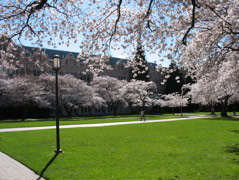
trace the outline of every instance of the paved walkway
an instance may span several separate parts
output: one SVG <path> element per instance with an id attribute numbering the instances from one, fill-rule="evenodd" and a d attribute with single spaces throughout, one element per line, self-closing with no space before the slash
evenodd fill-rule
<path id="1" fill-rule="evenodd" d="M 44 178 L 38 177 L 40 176 L 36 174 L 31 170 L 22 164 L 3 153 L 1 151 L 0 154 L 0 180 L 44 180 Z M 171 121 L 175 121 L 186 120 L 202 118 L 206 118 L 209 116 L 192 116 L 194 117 L 184 118 L 167 119 L 155 120 L 149 120 L 145 122 L 140 121 L 122 122 L 107 123 L 91 124 L 70 125 L 64 125 L 60 126 L 61 129 L 65 128 L 69 128 L 98 127 L 106 126 L 125 125 L 131 124 L 148 123 L 164 122 Z M 40 130 L 51 129 L 55 129 L 55 126 L 48 126 L 44 127 L 38 127 L 18 128 L 12 128 L 0 129 L 0 132 L 8 132 L 23 131 Z"/>
<path id="2" fill-rule="evenodd" d="M 173 121 L 188 120 L 202 118 L 206 118 L 211 116 L 204 115 L 200 115 L 202 116 L 195 116 L 184 118 L 176 118 L 170 119 L 152 120 L 146 120 L 145 122 L 139 121 L 121 122 L 105 123 L 91 124 L 87 124 L 69 125 L 61 125 L 60 127 L 61 129 L 70 128 L 76 128 L 93 127 L 111 126 L 120 125 L 138 124 L 141 123 L 149 123 L 164 122 Z M 41 130 L 51 129 L 55 129 L 57 127 L 53 126 L 46 126 L 42 127 L 34 127 L 16 128 L 8 128 L 0 129 L 0 133 L 3 132 L 9 132 L 24 131 Z"/>
<path id="3" fill-rule="evenodd" d="M 0 153 L 0 180 L 44 180 L 44 178 L 38 177 L 40 176 L 36 174 L 31 170 L 22 164 L 15 160 L 5 154 L 1 152 Z"/>

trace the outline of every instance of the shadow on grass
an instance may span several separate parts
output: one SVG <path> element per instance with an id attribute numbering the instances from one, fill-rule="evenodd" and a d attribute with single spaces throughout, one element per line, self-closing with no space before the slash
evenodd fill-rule
<path id="1" fill-rule="evenodd" d="M 238 155 L 239 155 L 239 143 L 229 146 L 226 146 L 226 152 L 231 153 Z"/>
<path id="2" fill-rule="evenodd" d="M 225 147 L 225 152 L 230 153 L 232 153 L 239 156 L 239 143 L 238 143 L 228 146 Z M 235 159 L 232 159 L 235 164 L 239 165 L 239 159 L 233 158 Z M 233 129 L 235 130 L 231 130 L 229 131 L 237 134 L 239 134 L 239 130 L 237 129 Z"/>
<path id="3" fill-rule="evenodd" d="M 50 160 L 42 170 L 38 179 L 36 180 L 39 180 L 43 177 L 44 173 L 50 166 L 54 161 L 59 154 L 57 152 Z"/>
<path id="4" fill-rule="evenodd" d="M 229 153 L 232 153 L 236 155 L 239 155 L 239 143 L 234 144 L 229 146 L 224 147 L 227 149 L 225 151 Z M 239 159 L 233 158 L 235 159 L 232 159 L 235 164 L 239 165 Z M 233 129 L 235 130 L 231 130 L 231 132 L 238 134 L 239 134 L 239 130 L 237 129 Z"/>
<path id="5" fill-rule="evenodd" d="M 170 179 L 163 179 L 159 177 L 157 180 L 176 180 L 180 177 L 176 176 L 174 177 L 176 178 Z"/>
<path id="6" fill-rule="evenodd" d="M 239 130 L 235 129 L 236 130 L 231 130 L 231 132 L 238 134 L 239 134 Z"/>
<path id="7" fill-rule="evenodd" d="M 230 116 L 226 117 L 217 116 L 215 117 L 211 117 L 203 119 L 201 120 L 215 120 L 228 121 L 239 121 L 239 118 L 231 117 Z"/>

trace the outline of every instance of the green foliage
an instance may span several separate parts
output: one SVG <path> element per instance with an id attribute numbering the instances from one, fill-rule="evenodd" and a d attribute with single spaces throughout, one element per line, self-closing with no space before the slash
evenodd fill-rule
<path id="1" fill-rule="evenodd" d="M 170 94 L 176 92 L 180 93 L 181 91 L 181 87 L 182 89 L 183 81 L 182 83 L 183 79 L 181 78 L 183 78 L 182 74 L 179 71 L 179 70 L 174 63 L 171 63 L 169 69 L 169 71 L 175 69 L 176 67 L 176 70 L 175 71 L 170 73 L 170 77 L 167 80 L 166 85 L 165 94 Z M 180 77 L 179 81 L 180 81 L 179 83 L 177 82 L 176 77 Z"/>
<path id="2" fill-rule="evenodd" d="M 133 75 L 133 79 L 140 80 L 148 82 L 149 80 L 149 71 L 147 62 L 145 58 L 144 51 L 141 44 L 139 42 L 138 44 L 136 54 L 133 61 L 133 69 L 132 71 Z"/>
<path id="3" fill-rule="evenodd" d="M 115 126 L 110 127 L 90 128 L 61 129 L 61 147 L 65 153 L 59 155 L 47 169 L 43 175 L 51 180 L 99 179 L 163 179 L 161 180 L 176 179 L 189 180 L 193 179 L 198 180 L 239 179 L 238 156 L 234 151 L 238 152 L 236 144 L 239 144 L 238 135 L 234 132 L 239 130 L 239 121 L 221 118 L 168 122 L 160 123 L 143 123 L 135 125 Z M 40 173 L 54 155 L 55 145 L 55 130 L 44 130 L 42 131 L 0 133 L 0 150 L 15 158 L 38 173 Z"/>

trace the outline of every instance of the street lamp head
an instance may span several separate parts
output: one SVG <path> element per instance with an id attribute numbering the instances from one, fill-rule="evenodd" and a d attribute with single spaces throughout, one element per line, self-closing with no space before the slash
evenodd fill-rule
<path id="1" fill-rule="evenodd" d="M 60 56 L 58 55 L 54 55 L 53 60 L 53 69 L 55 70 L 59 70 L 61 67 L 60 60 Z"/>

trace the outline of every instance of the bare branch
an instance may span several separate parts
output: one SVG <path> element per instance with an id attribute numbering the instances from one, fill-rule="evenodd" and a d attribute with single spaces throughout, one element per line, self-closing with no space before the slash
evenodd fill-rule
<path id="1" fill-rule="evenodd" d="M 148 17 L 151 13 L 152 9 L 152 4 L 153 4 L 155 0 L 150 0 L 150 2 L 148 8 L 148 9 L 144 18 L 143 17 L 143 21 L 148 18 Z"/>
<path id="2" fill-rule="evenodd" d="M 114 30 L 110 37 L 109 42 L 109 48 L 111 46 L 111 42 L 113 37 L 117 30 L 117 25 L 120 19 L 121 15 L 121 9 L 120 11 L 121 8 L 122 0 L 119 0 L 119 2 L 117 6 L 117 11 L 118 13 L 117 18 L 114 25 Z"/>
<path id="3" fill-rule="evenodd" d="M 151 14 L 152 10 L 153 4 L 155 1 L 156 0 L 150 0 L 150 2 L 148 8 L 148 9 L 144 18 L 143 17 L 143 21 L 148 18 L 150 14 Z M 147 22 L 147 28 L 148 28 L 152 31 L 150 24 L 152 22 L 148 19 Z"/>
<path id="4" fill-rule="evenodd" d="M 40 37 L 37 34 L 29 24 L 29 22 L 31 18 L 31 17 L 35 12 L 36 11 L 37 11 L 43 8 L 44 6 L 47 2 L 47 0 L 42 0 L 39 2 L 40 1 L 35 1 L 31 3 L 30 3 L 27 5 L 26 6 L 23 10 L 16 14 L 14 14 L 10 16 L 3 18 L 5 19 L 9 19 L 9 18 L 18 16 L 22 14 L 29 13 L 27 17 L 26 22 L 22 28 L 16 33 L 11 36 L 11 38 L 16 37 L 14 36 L 19 36 L 19 38 L 18 38 L 19 40 L 25 28 L 28 28 L 35 36 Z M 27 9 L 30 7 L 30 10 Z M 1 20 L 3 20 L 2 18 Z"/>
<path id="5" fill-rule="evenodd" d="M 34 7 L 34 10 L 38 10 L 42 9 L 47 2 L 47 0 L 41 0 L 38 4 L 38 5 Z M 35 2 L 36 2 L 36 1 L 35 0 Z"/>
<path id="6" fill-rule="evenodd" d="M 192 13 L 192 18 L 191 25 L 185 34 L 182 40 L 182 44 L 185 45 L 187 45 L 187 41 L 186 43 L 187 39 L 186 41 L 188 35 L 193 28 L 194 28 L 195 22 L 195 11 L 196 7 L 201 8 L 197 5 L 196 4 L 195 0 L 191 0 L 193 6 Z"/>

